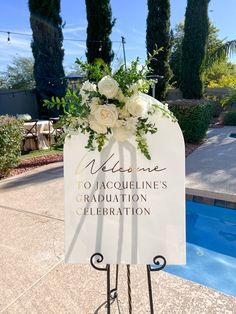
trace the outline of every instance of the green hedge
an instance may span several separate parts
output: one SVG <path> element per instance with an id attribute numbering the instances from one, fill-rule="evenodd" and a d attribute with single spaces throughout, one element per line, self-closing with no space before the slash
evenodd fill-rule
<path id="1" fill-rule="evenodd" d="M 0 116 L 0 176 L 4 176 L 8 174 L 10 170 L 10 168 L 14 167 L 18 165 L 19 159 L 21 152 L 21 145 L 24 134 L 24 130 L 23 121 L 17 119 L 6 115 L 7 116 Z"/>
<path id="2" fill-rule="evenodd" d="M 224 112 L 222 115 L 224 125 L 229 125 L 236 126 L 236 111 L 227 111 L 229 112 Z"/>
<path id="3" fill-rule="evenodd" d="M 204 102 L 199 102 L 195 103 L 191 101 L 187 102 L 182 103 L 178 103 L 170 105 L 170 110 L 173 112 L 177 119 L 184 136 L 185 142 L 195 144 L 199 143 L 205 136 L 208 128 L 212 119 L 213 109 L 212 104 Z"/>

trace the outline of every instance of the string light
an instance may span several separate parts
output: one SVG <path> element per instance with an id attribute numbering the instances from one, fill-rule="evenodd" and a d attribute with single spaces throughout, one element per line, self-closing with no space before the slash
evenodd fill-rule
<path id="1" fill-rule="evenodd" d="M 8 36 L 7 41 L 9 45 L 10 43 L 10 32 L 7 32 Z"/>
<path id="2" fill-rule="evenodd" d="M 102 50 L 102 46 L 103 42 L 107 42 L 103 40 L 91 40 L 77 39 L 67 38 L 63 38 L 63 41 L 83 42 L 87 42 L 100 43 L 99 50 L 100 53 Z M 29 34 L 17 32 L 13 32 L 0 30 L 0 33 L 4 33 L 7 34 L 7 43 L 10 44 L 11 38 L 10 36 L 11 34 L 24 36 L 28 36 L 32 37 L 32 34 Z M 124 58 L 125 70 L 127 67 L 126 63 L 125 48 L 125 40 L 124 36 L 121 36 L 122 41 L 111 41 L 111 43 L 119 43 L 123 45 L 123 52 Z M 62 49 L 64 49 L 63 42 L 62 44 Z M 120 48 L 119 46 L 119 48 L 118 51 Z"/>
<path id="3" fill-rule="evenodd" d="M 13 32 L 0 30 L 0 33 L 4 33 L 7 34 L 7 41 L 9 44 L 11 39 L 10 36 L 11 34 L 14 35 L 28 36 L 32 37 L 32 34 L 29 34 L 17 32 Z M 67 38 L 62 39 L 65 41 L 83 42 L 87 42 L 87 41 L 88 40 L 82 39 L 77 39 Z M 106 41 L 98 40 L 89 40 L 88 42 L 100 43 L 102 44 L 102 43 Z M 113 43 L 121 43 L 121 41 L 110 41 Z"/>

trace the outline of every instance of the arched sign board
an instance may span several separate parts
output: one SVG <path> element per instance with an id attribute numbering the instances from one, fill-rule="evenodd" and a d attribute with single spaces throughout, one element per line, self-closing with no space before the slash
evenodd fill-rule
<path id="1" fill-rule="evenodd" d="M 148 160 L 136 147 L 135 138 L 122 143 L 111 140 L 101 152 L 95 151 L 89 151 L 85 148 L 87 141 L 87 136 L 79 134 L 66 139 L 64 150 L 65 207 L 65 262 L 70 263 L 90 264 L 90 256 L 97 252 L 103 255 L 105 264 L 152 264 L 155 256 L 160 255 L 164 256 L 168 264 L 185 264 L 185 162 L 184 143 L 182 133 L 177 122 L 172 122 L 170 118 L 154 117 L 158 131 L 155 135 L 146 135 L 152 160 Z"/>

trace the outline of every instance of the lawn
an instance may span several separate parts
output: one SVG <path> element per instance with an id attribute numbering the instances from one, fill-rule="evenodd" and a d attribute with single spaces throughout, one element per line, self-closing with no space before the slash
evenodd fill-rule
<path id="1" fill-rule="evenodd" d="M 63 154 L 63 149 L 61 148 L 50 148 L 52 149 L 42 150 L 35 150 L 27 152 L 21 155 L 20 160 L 21 161 L 23 161 L 29 158 L 45 156 L 50 156 L 56 154 Z"/>

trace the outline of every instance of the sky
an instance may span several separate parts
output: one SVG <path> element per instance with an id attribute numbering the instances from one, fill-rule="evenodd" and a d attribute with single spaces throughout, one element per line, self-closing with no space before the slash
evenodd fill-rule
<path id="1" fill-rule="evenodd" d="M 113 42 L 113 49 L 115 54 L 114 63 L 115 64 L 123 61 L 123 55 L 121 43 L 121 36 L 124 36 L 126 41 L 125 48 L 128 63 L 138 56 L 144 61 L 146 56 L 145 38 L 146 34 L 147 0 L 111 0 L 112 11 L 113 15 L 117 20 L 112 32 L 111 39 L 118 42 Z M 8 64 L 11 64 L 13 56 L 32 56 L 30 45 L 31 39 L 31 30 L 29 20 L 28 0 L 0 0 L 0 31 L 15 32 L 27 34 L 29 36 L 23 36 L 10 34 L 10 42 L 7 41 L 7 34 L 0 32 L 0 71 L 5 71 Z M 73 65 L 76 58 L 81 58 L 85 60 L 86 42 L 86 30 L 87 22 L 86 17 L 85 0 L 61 0 L 61 16 L 65 23 L 64 32 L 64 47 L 65 51 L 64 62 L 64 66 L 68 71 Z M 236 38 L 236 0 L 211 0 L 209 7 L 209 17 L 220 31 L 218 36 L 222 39 L 231 40 Z M 171 0 L 171 28 L 184 19 L 187 0 Z M 231 61 L 236 62 L 236 56 L 233 56 Z M 80 41 L 71 41 L 71 39 L 82 40 Z"/>

